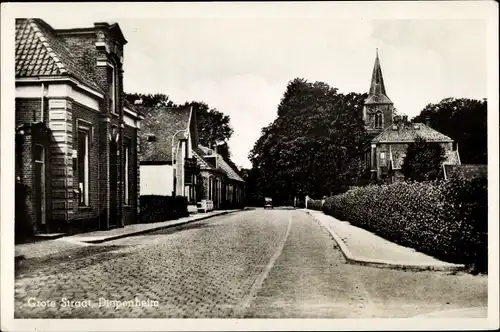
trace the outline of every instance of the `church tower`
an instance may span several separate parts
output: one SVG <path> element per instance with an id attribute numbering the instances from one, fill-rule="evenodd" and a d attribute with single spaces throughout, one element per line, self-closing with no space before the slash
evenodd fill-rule
<path id="1" fill-rule="evenodd" d="M 388 98 L 385 87 L 383 78 L 377 49 L 375 62 L 373 70 L 371 83 L 368 97 L 365 102 L 363 110 L 363 119 L 365 123 L 365 127 L 370 135 L 376 135 L 383 131 L 387 127 L 392 125 L 393 117 L 393 102 Z"/>

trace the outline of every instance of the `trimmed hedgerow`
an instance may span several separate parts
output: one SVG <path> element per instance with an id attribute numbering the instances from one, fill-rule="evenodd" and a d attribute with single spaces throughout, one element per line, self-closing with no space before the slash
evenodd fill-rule
<path id="1" fill-rule="evenodd" d="M 446 261 L 464 264 L 473 268 L 478 272 L 487 272 L 487 179 L 454 179 L 447 181 L 419 182 L 400 182 L 389 185 L 376 185 L 354 188 L 343 194 L 327 198 L 322 209 L 325 213 L 363 228 L 389 240 Z"/>
<path id="2" fill-rule="evenodd" d="M 140 196 L 140 221 L 148 223 L 151 222 L 158 222 L 176 219 L 188 216 L 189 214 L 187 208 L 188 203 L 186 197 L 182 196 L 177 196 L 173 197 L 171 196 L 149 195 Z"/>
<path id="3" fill-rule="evenodd" d="M 317 210 L 321 211 L 322 209 L 322 204 L 323 206 L 322 200 L 318 200 L 310 199 L 307 203 L 307 207 L 308 209 Z"/>

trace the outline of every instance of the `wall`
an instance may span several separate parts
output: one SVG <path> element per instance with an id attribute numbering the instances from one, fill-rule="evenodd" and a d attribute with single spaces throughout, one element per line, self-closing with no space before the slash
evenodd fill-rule
<path id="1" fill-rule="evenodd" d="M 185 181 L 184 177 L 185 167 L 184 168 L 186 153 L 186 141 L 181 141 L 175 148 L 177 153 L 175 159 L 176 165 L 176 175 L 177 179 L 176 184 L 176 195 L 185 196 L 185 187 L 184 183 Z"/>
<path id="2" fill-rule="evenodd" d="M 124 210 L 124 218 L 125 224 L 132 224 L 137 222 L 137 218 L 138 196 L 139 196 L 138 192 L 139 174 L 137 164 L 138 166 L 137 143 L 137 129 L 127 125 L 125 125 L 124 131 L 124 136 L 128 139 L 130 139 L 130 147 L 128 164 L 128 173 L 124 176 L 128 176 L 128 180 L 129 202 L 125 201 Z"/>
<path id="3" fill-rule="evenodd" d="M 34 172 L 32 149 L 33 141 L 31 135 L 25 135 L 22 139 L 22 157 L 18 160 L 22 163 L 19 165 L 19 171 L 20 181 L 33 193 L 33 186 L 35 177 Z M 33 98 L 27 99 L 23 99 L 15 98 L 15 126 L 17 127 L 25 123 L 32 123 L 34 114 L 38 121 L 40 117 L 41 100 Z M 33 231 L 36 231 L 37 222 L 36 219 L 35 203 L 36 197 L 33 195 L 26 197 L 26 214 L 30 217 L 31 225 L 26 225 L 26 227 L 32 227 Z M 45 180 L 50 182 L 50 177 Z M 16 221 L 17 223 L 21 221 Z"/>
<path id="4" fill-rule="evenodd" d="M 173 167 L 170 165 L 140 165 L 140 195 L 160 195 L 171 196 L 173 189 Z"/>
<path id="5" fill-rule="evenodd" d="M 99 124 L 99 113 L 73 101 L 73 140 L 72 145 L 75 150 L 78 145 L 78 124 L 85 126 L 91 125 L 89 153 L 89 206 L 80 206 L 79 201 L 79 197 L 76 193 L 79 189 L 78 184 L 79 174 L 78 167 L 73 169 L 73 189 L 75 193 L 73 201 L 73 213 L 72 222 L 80 223 L 79 227 L 92 229 L 98 227 L 97 220 L 102 208 L 99 199 Z"/>

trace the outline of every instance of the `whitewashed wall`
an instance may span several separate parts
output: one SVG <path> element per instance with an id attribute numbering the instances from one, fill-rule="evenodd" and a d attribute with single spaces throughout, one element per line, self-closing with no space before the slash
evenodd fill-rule
<path id="1" fill-rule="evenodd" d="M 140 195 L 160 195 L 171 196 L 173 189 L 173 167 L 170 165 L 140 165 L 140 173 L 141 177 L 140 182 Z"/>

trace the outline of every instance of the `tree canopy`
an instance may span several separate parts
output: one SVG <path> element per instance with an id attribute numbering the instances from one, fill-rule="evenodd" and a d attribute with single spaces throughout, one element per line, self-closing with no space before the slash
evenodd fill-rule
<path id="1" fill-rule="evenodd" d="M 353 184 L 360 175 L 363 167 L 360 156 L 361 149 L 367 137 L 361 116 L 362 107 L 367 95 L 355 93 L 342 94 L 322 81 L 311 83 L 301 78 L 297 78 L 289 82 L 277 110 L 278 116 L 274 122 L 262 129 L 262 133 L 249 155 L 253 168 L 247 175 L 255 180 L 255 189 L 259 194 L 287 200 L 296 195 L 322 196 L 339 191 L 344 187 Z"/>
<path id="2" fill-rule="evenodd" d="M 445 159 L 445 152 L 443 147 L 439 144 L 425 141 L 422 137 L 417 137 L 417 139 L 409 144 L 406 153 L 402 167 L 402 171 L 406 180 L 423 181 L 428 181 L 437 179 L 441 172 L 442 163 Z"/>
<path id="3" fill-rule="evenodd" d="M 446 98 L 435 104 L 428 104 L 413 121 L 418 122 L 425 122 L 428 117 L 432 128 L 448 136 L 458 143 L 461 162 L 464 164 L 487 164 L 487 100 L 482 101 L 464 98 Z"/>

